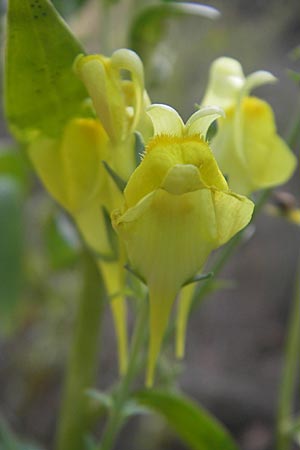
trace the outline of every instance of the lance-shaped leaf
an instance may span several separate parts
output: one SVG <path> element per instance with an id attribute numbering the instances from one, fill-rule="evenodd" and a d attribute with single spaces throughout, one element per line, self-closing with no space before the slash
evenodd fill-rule
<path id="1" fill-rule="evenodd" d="M 203 408 L 198 405 L 187 398 L 177 393 L 149 390 L 151 391 L 141 391 L 136 394 L 135 398 L 140 405 L 145 406 L 151 410 L 163 416 L 169 424 L 183 441 L 188 445 L 190 449 L 199 450 L 237 450 L 237 446 L 227 431 L 214 417 Z"/>
<path id="2" fill-rule="evenodd" d="M 5 111 L 12 133 L 19 139 L 23 141 L 30 141 L 40 131 L 53 136 L 57 136 L 65 124 L 70 118 L 77 115 L 81 109 L 83 101 L 87 95 L 81 83 L 76 77 L 72 70 L 72 65 L 76 56 L 83 51 L 81 47 L 52 5 L 49 0 L 10 0 L 8 6 L 6 56 L 5 69 Z"/>

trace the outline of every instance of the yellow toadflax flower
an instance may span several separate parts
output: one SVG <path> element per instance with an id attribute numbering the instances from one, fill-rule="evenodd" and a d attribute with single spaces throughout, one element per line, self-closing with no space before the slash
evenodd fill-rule
<path id="1" fill-rule="evenodd" d="M 266 83 L 273 83 L 276 79 L 271 73 L 264 71 L 259 71 L 245 77 L 240 63 L 234 59 L 222 57 L 218 59 L 212 64 L 208 86 L 201 105 L 217 105 L 225 110 L 225 117 L 218 120 L 218 132 L 212 143 L 212 148 L 221 170 L 228 178 L 229 186 L 236 192 L 247 195 L 256 190 L 275 186 L 286 182 L 292 174 L 296 165 L 296 159 L 286 144 L 277 134 L 273 111 L 267 102 L 248 95 L 252 89 Z"/>
<path id="2" fill-rule="evenodd" d="M 156 362 L 173 303 L 178 292 L 203 266 L 210 252 L 226 242 L 235 234 L 247 225 L 252 215 L 253 205 L 251 201 L 230 191 L 224 178 L 205 139 L 208 128 L 212 121 L 222 114 L 220 108 L 210 107 L 201 109 L 192 116 L 185 125 L 176 111 L 165 105 L 152 105 L 148 111 L 154 125 L 154 136 L 148 143 L 143 160 L 131 176 L 124 192 L 125 204 L 123 209 L 114 211 L 112 215 L 113 224 L 125 244 L 129 259 L 133 268 L 146 282 L 149 288 L 150 308 L 150 342 L 146 385 L 152 386 Z"/>
<path id="3" fill-rule="evenodd" d="M 122 202 L 122 194 L 103 165 L 103 161 L 125 181 L 135 168 L 134 132 L 137 127 L 147 135 L 152 129 L 144 112 L 148 100 L 144 88 L 143 66 L 138 56 L 130 50 L 120 48 L 109 58 L 100 55 L 80 56 L 75 60 L 75 70 L 86 86 L 98 118 L 76 118 L 67 123 L 60 139 L 54 139 L 41 135 L 30 145 L 29 154 L 35 168 L 49 192 L 72 216 L 89 247 L 99 254 L 98 265 L 103 275 L 114 318 L 119 348 L 119 364 L 121 373 L 125 371 L 127 362 L 127 344 L 125 290 L 125 277 L 123 268 L 125 257 L 122 246 L 117 243 L 117 248 L 113 249 L 107 221 L 112 210 Z M 122 70 L 126 71 L 132 78 L 124 81 L 121 74 Z"/>

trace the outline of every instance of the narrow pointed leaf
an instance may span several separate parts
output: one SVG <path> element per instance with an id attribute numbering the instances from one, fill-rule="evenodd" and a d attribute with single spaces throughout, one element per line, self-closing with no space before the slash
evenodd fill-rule
<path id="1" fill-rule="evenodd" d="M 113 170 L 107 162 L 103 160 L 102 162 L 107 172 L 114 182 L 117 187 L 120 191 L 121 192 L 123 192 L 126 186 L 126 182 Z"/>
<path id="2" fill-rule="evenodd" d="M 155 390 L 145 390 L 137 393 L 135 397 L 139 404 L 148 408 L 164 417 L 168 423 L 185 443 L 193 450 L 237 450 L 237 446 L 225 428 L 207 411 L 189 399 L 177 393 L 157 391 Z"/>
<path id="3" fill-rule="evenodd" d="M 135 157 L 136 165 L 137 167 L 140 163 L 145 149 L 145 146 L 142 135 L 137 131 L 136 130 L 134 134 L 135 136 Z"/>
<path id="4" fill-rule="evenodd" d="M 196 276 L 188 280 L 183 286 L 185 286 L 194 283 L 212 278 L 214 275 L 214 273 L 213 272 L 209 272 L 209 273 Z"/>
<path id="5" fill-rule="evenodd" d="M 72 70 L 73 61 L 78 54 L 83 52 L 81 47 L 52 5 L 49 0 L 10 0 L 8 5 L 6 54 L 5 63 L 5 110 L 7 119 L 12 132 L 17 138 L 23 141 L 31 141 L 39 131 L 52 136 L 57 136 L 67 120 L 79 114 L 83 101 L 87 95 L 81 83 L 76 77 Z"/>

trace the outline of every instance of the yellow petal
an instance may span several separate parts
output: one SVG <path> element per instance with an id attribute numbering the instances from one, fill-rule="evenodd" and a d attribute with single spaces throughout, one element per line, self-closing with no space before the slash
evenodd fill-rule
<path id="1" fill-rule="evenodd" d="M 255 97 L 245 97 L 240 110 L 230 111 L 226 118 L 220 120 L 218 133 L 212 144 L 216 158 L 222 171 L 228 178 L 228 182 L 231 189 L 241 194 L 247 195 L 256 190 L 274 186 L 284 183 L 290 178 L 296 166 L 296 158 L 282 139 L 277 135 L 273 111 L 267 103 Z M 235 115 L 240 116 L 237 122 Z"/>
<path id="2" fill-rule="evenodd" d="M 37 172 L 47 189 L 56 200 L 70 212 L 74 213 L 78 211 L 88 202 L 94 197 L 101 188 L 105 175 L 101 160 L 106 159 L 108 150 L 107 146 L 108 140 L 107 136 L 100 123 L 92 119 L 76 119 L 69 122 L 65 130 L 61 140 L 52 140 L 43 136 L 35 140 L 29 147 L 29 156 Z"/>
<path id="3" fill-rule="evenodd" d="M 219 189 L 228 189 L 227 184 L 219 169 L 212 153 L 207 144 L 197 136 L 174 137 L 174 136 L 160 135 L 150 141 L 147 146 L 145 155 L 142 164 L 139 165 L 130 178 L 124 193 L 126 201 L 128 207 L 132 206 L 145 196 L 162 185 L 164 179 L 169 170 L 177 164 L 193 165 L 198 168 L 202 184 L 208 186 L 213 186 Z"/>
<path id="4" fill-rule="evenodd" d="M 143 65 L 140 59 L 136 53 L 130 50 L 126 49 L 119 49 L 112 54 L 111 61 L 112 69 L 119 72 L 119 74 L 122 69 L 128 71 L 131 75 L 133 90 L 134 93 L 133 98 L 133 114 L 131 123 L 127 132 L 128 134 L 132 133 L 135 129 L 140 119 L 143 107 L 144 101 L 144 74 Z"/>
<path id="5" fill-rule="evenodd" d="M 276 83 L 277 79 L 273 74 L 267 71 L 260 70 L 253 73 L 246 77 L 244 85 L 241 91 L 239 100 L 243 100 L 243 96 L 248 96 L 252 90 L 265 84 Z"/>
<path id="6" fill-rule="evenodd" d="M 214 121 L 220 117 L 225 115 L 224 111 L 220 108 L 216 106 L 205 106 L 207 107 L 202 107 L 192 115 L 189 119 L 186 124 L 186 134 L 191 135 L 198 135 L 204 139 L 205 139 L 208 130 L 210 126 Z"/>
<path id="7" fill-rule="evenodd" d="M 243 103 L 242 108 L 243 132 L 243 151 L 246 164 L 253 183 L 257 188 L 264 188 L 284 183 L 290 178 L 296 166 L 297 161 L 295 156 L 290 150 L 285 142 L 277 135 L 273 111 L 267 103 L 254 97 L 247 97 Z"/>
<path id="8" fill-rule="evenodd" d="M 245 82 L 245 77 L 240 63 L 234 59 L 225 57 L 221 57 L 214 61 L 210 70 L 208 86 L 202 102 L 202 106 L 211 105 L 217 105 L 225 110 L 230 107 L 236 104 L 240 92 Z"/>
<path id="9" fill-rule="evenodd" d="M 225 192 L 213 190 L 212 195 L 215 212 L 218 238 L 216 247 L 224 244 L 249 223 L 253 214 L 254 206 L 253 202 L 247 198 L 230 192 Z"/>
<path id="10" fill-rule="evenodd" d="M 135 129 L 140 119 L 144 104 L 144 81 L 143 66 L 141 61 L 137 54 L 130 50 L 126 49 L 119 49 L 112 54 L 111 58 L 104 57 L 103 55 L 92 55 L 86 56 L 80 55 L 76 60 L 74 64 L 75 71 L 84 83 L 93 102 L 96 111 L 105 129 L 111 140 L 115 143 L 125 140 Z M 122 77 L 122 71 L 126 70 L 130 74 L 131 80 L 132 94 L 130 104 L 127 104 L 128 97 L 124 89 L 124 81 Z"/>
<path id="11" fill-rule="evenodd" d="M 159 104 L 153 104 L 146 110 L 151 119 L 153 124 L 154 130 L 154 135 L 159 135 L 164 134 L 170 136 L 182 136 L 184 132 L 184 124 L 181 118 L 175 109 L 167 105 Z"/>
<path id="12" fill-rule="evenodd" d="M 92 55 L 86 56 L 80 55 L 76 60 L 74 66 L 76 72 L 85 85 L 94 105 L 97 114 L 107 133 L 112 141 L 117 141 L 122 140 L 126 133 L 127 122 L 126 111 L 126 107 L 122 90 L 119 80 L 119 73 L 112 69 L 110 59 L 100 55 Z"/>
<path id="13" fill-rule="evenodd" d="M 210 191 L 205 189 L 180 195 L 174 195 L 160 188 L 148 196 L 135 206 L 123 214 L 117 213 L 113 215 L 114 225 L 125 244 L 131 265 L 146 281 L 149 287 L 150 299 L 150 344 L 147 382 L 151 383 L 156 361 L 167 323 L 171 307 L 182 284 L 193 276 L 203 265 L 209 253 L 215 245 L 217 237 L 214 208 Z"/>

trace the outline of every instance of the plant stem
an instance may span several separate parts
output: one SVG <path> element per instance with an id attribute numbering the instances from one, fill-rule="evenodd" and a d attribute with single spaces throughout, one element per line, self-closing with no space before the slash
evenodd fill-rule
<path id="1" fill-rule="evenodd" d="M 277 438 L 276 450 L 288 450 L 291 446 L 292 435 L 288 433 L 290 421 L 292 418 L 293 412 L 295 388 L 299 366 L 300 346 L 300 257 L 296 279 L 294 298 L 290 314 L 290 318 L 285 353 L 285 359 L 279 395 L 279 400 L 277 420 L 277 428 L 276 432 Z"/>
<path id="2" fill-rule="evenodd" d="M 84 274 L 83 286 L 79 302 L 76 320 L 75 322 L 73 340 L 68 363 L 66 369 L 64 390 L 55 448 L 58 450 L 82 450 L 83 446 L 83 438 L 89 427 L 89 421 L 88 401 L 84 391 L 92 386 L 95 381 L 98 362 L 98 340 L 101 323 L 105 294 L 103 284 L 92 256 L 87 252 L 83 256 Z"/>
<path id="3" fill-rule="evenodd" d="M 118 432 L 124 421 L 124 405 L 129 397 L 131 385 L 137 373 L 138 367 L 138 357 L 143 344 L 145 335 L 148 313 L 148 301 L 143 300 L 140 308 L 139 315 L 133 335 L 129 360 L 127 371 L 120 383 L 115 395 L 114 402 L 108 422 L 102 438 L 101 443 L 97 450 L 110 450 L 114 443 Z"/>

